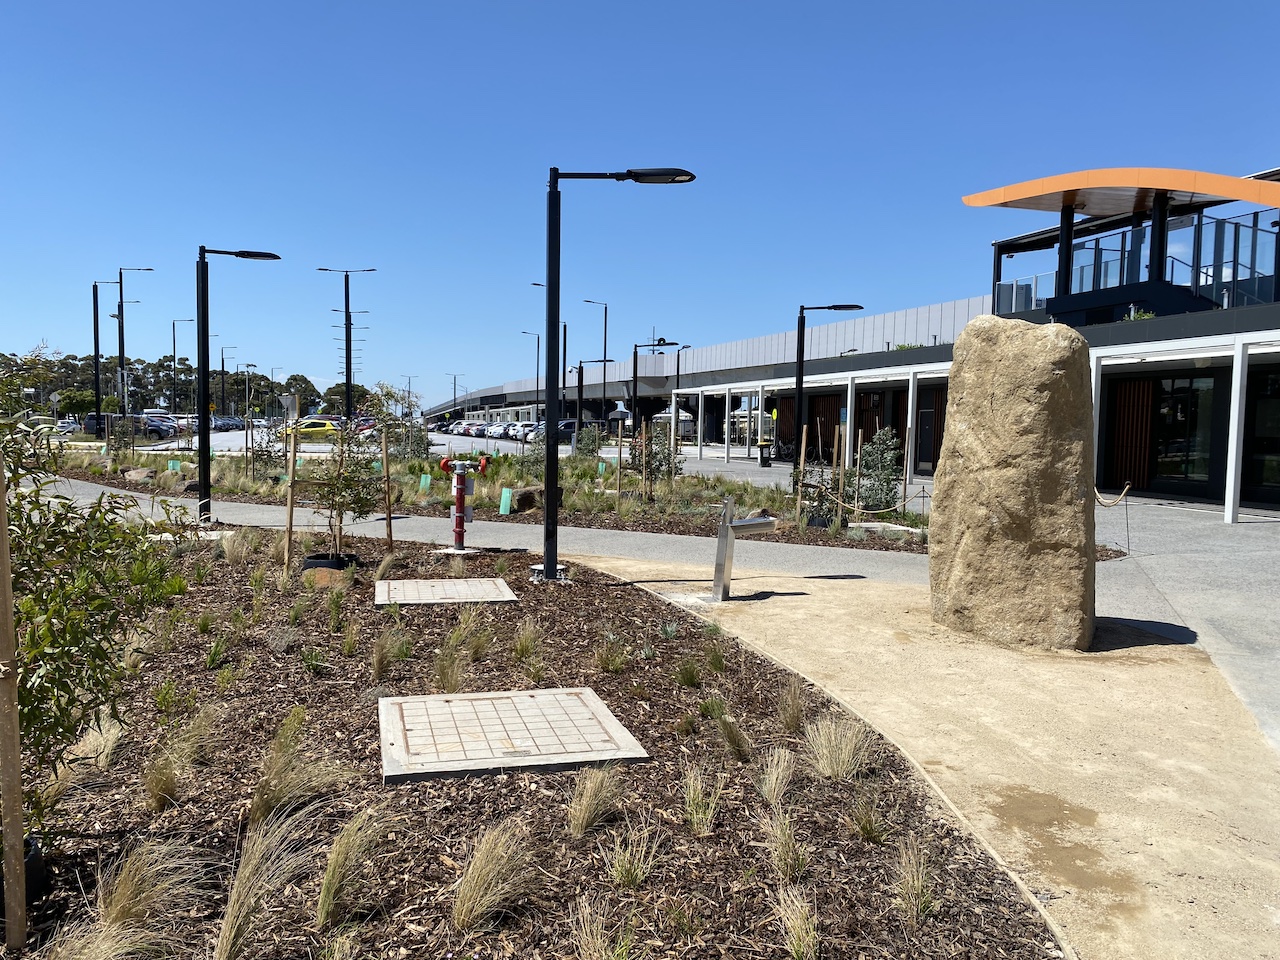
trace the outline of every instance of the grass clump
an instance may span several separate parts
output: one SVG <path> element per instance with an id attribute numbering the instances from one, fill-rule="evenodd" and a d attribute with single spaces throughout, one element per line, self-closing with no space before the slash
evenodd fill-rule
<path id="1" fill-rule="evenodd" d="M 798 734 L 803 727 L 804 707 L 803 684 L 799 677 L 793 674 L 788 677 L 779 694 L 778 709 L 778 716 L 784 731 L 790 734 Z"/>
<path id="2" fill-rule="evenodd" d="M 205 664 L 207 669 L 211 671 L 216 670 L 220 667 L 225 659 L 227 651 L 227 643 L 226 639 L 222 637 L 218 637 L 211 643 L 206 656 Z"/>
<path id="3" fill-rule="evenodd" d="M 853 829 L 866 841 L 878 845 L 885 843 L 888 835 L 888 823 L 880 813 L 878 796 L 874 791 L 868 790 L 860 793 L 854 802 L 851 811 L 851 821 Z"/>
<path id="4" fill-rule="evenodd" d="M 379 581 L 386 580 L 388 575 L 395 566 L 399 558 L 398 554 L 394 553 L 387 553 L 380 562 L 376 570 L 374 580 Z"/>
<path id="5" fill-rule="evenodd" d="M 570 835 L 575 838 L 582 837 L 614 812 L 621 794 L 621 784 L 616 772 L 612 766 L 584 768 L 577 776 L 568 808 L 568 827 Z"/>
<path id="6" fill-rule="evenodd" d="M 771 861 L 781 881 L 785 883 L 793 882 L 801 876 L 807 863 L 807 855 L 797 840 L 792 822 L 789 816 L 779 808 L 775 809 L 763 819 L 762 824 Z"/>
<path id="7" fill-rule="evenodd" d="M 352 623 L 348 623 L 345 628 L 343 638 L 340 649 L 342 654 L 348 658 L 354 657 L 357 651 L 358 631 L 356 624 Z"/>
<path id="8" fill-rule="evenodd" d="M 324 650 L 316 647 L 304 647 L 300 652 L 300 658 L 305 669 L 313 675 L 320 675 L 329 669 L 329 665 L 326 660 Z"/>
<path id="9" fill-rule="evenodd" d="M 264 761 L 263 773 L 255 789 L 250 807 L 250 824 L 261 824 L 270 817 L 281 814 L 314 797 L 326 794 L 341 784 L 346 778 L 345 773 L 333 763 L 308 760 L 300 753 L 300 734 L 305 721 L 305 712 L 301 706 L 295 706 L 282 722 Z"/>
<path id="10" fill-rule="evenodd" d="M 637 889 L 645 882 L 657 860 L 660 848 L 660 840 L 656 832 L 646 825 L 636 826 L 628 822 L 624 830 L 614 835 L 612 849 L 600 848 L 612 881 L 624 889 Z"/>
<path id="11" fill-rule="evenodd" d="M 345 596 L 345 591 L 335 588 L 329 593 L 326 601 L 329 619 L 329 632 L 335 634 L 341 633 L 345 622 L 343 607 Z"/>
<path id="12" fill-rule="evenodd" d="M 675 640 L 679 633 L 679 624 L 675 622 L 665 622 L 659 626 L 659 635 L 663 640 L 670 641 Z"/>
<path id="13" fill-rule="evenodd" d="M 211 630 L 214 622 L 212 613 L 205 611 L 199 615 L 197 622 L 197 632 L 201 635 L 207 635 Z"/>
<path id="14" fill-rule="evenodd" d="M 536 655 L 542 642 L 545 638 L 545 633 L 539 625 L 531 618 L 526 618 L 521 624 L 516 633 L 513 644 L 513 655 L 517 662 L 524 663 Z"/>
<path id="15" fill-rule="evenodd" d="M 727 669 L 726 651 L 723 645 L 717 642 L 714 642 L 707 645 L 705 652 L 708 668 L 713 672 L 719 674 L 723 674 Z"/>
<path id="16" fill-rule="evenodd" d="M 348 822 L 335 840 L 328 856 L 317 905 L 317 924 L 321 931 L 342 922 L 361 906 L 361 885 L 357 883 L 362 863 L 375 851 L 388 829 L 387 817 L 376 807 L 360 811 Z"/>
<path id="17" fill-rule="evenodd" d="M 905 921 L 911 926 L 916 926 L 935 910 L 936 904 L 927 851 L 914 834 L 899 841 L 894 885 L 899 909 Z"/>
<path id="18" fill-rule="evenodd" d="M 724 716 L 728 713 L 727 707 L 723 700 L 717 696 L 713 696 L 703 700 L 699 705 L 699 714 L 706 719 L 718 719 Z"/>
<path id="19" fill-rule="evenodd" d="M 723 742 L 730 755 L 740 762 L 745 763 L 750 762 L 753 751 L 753 747 L 750 739 L 741 729 L 732 717 L 725 713 L 716 718 L 717 725 Z"/>
<path id="20" fill-rule="evenodd" d="M 675 678 L 678 685 L 691 688 L 700 688 L 702 684 L 700 671 L 695 661 L 686 659 L 678 665 Z"/>
<path id="21" fill-rule="evenodd" d="M 462 932 L 469 931 L 511 909 L 535 889 L 536 872 L 533 868 L 534 851 L 524 830 L 514 818 L 509 818 L 486 831 L 479 839 L 456 887 L 451 917 L 454 928 Z"/>
<path id="22" fill-rule="evenodd" d="M 40 955 L 45 960 L 123 960 L 127 958 L 153 956 L 163 947 L 166 938 L 151 930 L 115 925 L 102 925 L 86 922 L 79 922 L 61 929 Z"/>
<path id="23" fill-rule="evenodd" d="M 756 778 L 756 786 L 764 800 L 772 807 L 779 808 L 789 787 L 795 769 L 795 758 L 793 753 L 785 748 L 778 747 L 768 753 Z"/>
<path id="24" fill-rule="evenodd" d="M 595 650 L 595 661 L 600 670 L 607 673 L 616 674 L 623 672 L 626 668 L 630 660 L 630 655 L 625 645 L 620 642 L 616 637 L 610 634 L 604 640 Z"/>
<path id="25" fill-rule="evenodd" d="M 571 918 L 572 936 L 576 946 L 579 960 L 628 960 L 632 955 L 635 944 L 635 931 L 629 924 L 612 924 L 607 920 L 605 907 L 601 901 L 584 895 L 578 898 Z"/>
<path id="26" fill-rule="evenodd" d="M 104 926 L 123 926 L 138 927 L 187 912 L 199 903 L 200 888 L 209 878 L 210 862 L 189 847 L 152 840 L 137 845 L 118 861 L 100 880 L 97 891 L 100 920 Z"/>
<path id="27" fill-rule="evenodd" d="M 162 745 L 143 770 L 142 779 L 148 809 L 156 813 L 162 812 L 177 802 L 179 795 L 179 784 L 184 766 L 171 748 Z"/>
<path id="28" fill-rule="evenodd" d="M 454 693 L 461 689 L 465 673 L 465 661 L 458 647 L 447 643 L 436 652 L 433 671 L 435 683 L 444 693 Z"/>
<path id="29" fill-rule="evenodd" d="M 777 898 L 777 911 L 783 934 L 784 947 L 790 960 L 818 960 L 820 942 L 815 908 L 810 900 L 799 888 L 788 886 L 780 889 Z"/>
<path id="30" fill-rule="evenodd" d="M 212 960 L 239 960 L 253 941 L 255 929 L 267 906 L 276 902 L 283 890 L 307 869 L 313 858 L 313 848 L 305 839 L 312 812 L 305 808 L 290 816 L 276 816 L 250 826 L 242 844 Z"/>
<path id="31" fill-rule="evenodd" d="M 808 756 L 816 770 L 824 777 L 837 780 L 851 780 L 864 771 L 870 759 L 870 734 L 865 726 L 845 718 L 827 717 L 805 727 L 804 734 Z"/>
<path id="32" fill-rule="evenodd" d="M 705 836 L 710 835 L 726 780 L 723 776 L 719 777 L 714 785 L 708 785 L 706 777 L 700 766 L 686 766 L 683 777 L 683 787 L 685 820 L 694 836 Z"/>

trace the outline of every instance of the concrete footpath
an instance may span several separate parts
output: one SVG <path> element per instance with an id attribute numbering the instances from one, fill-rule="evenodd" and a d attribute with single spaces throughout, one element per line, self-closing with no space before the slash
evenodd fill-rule
<path id="1" fill-rule="evenodd" d="M 711 539 L 561 528 L 559 545 L 562 561 L 592 565 L 685 605 L 830 692 L 904 749 L 978 833 L 1034 891 L 1082 958 L 1280 958 L 1280 629 L 1280 521 L 1272 515 L 1252 511 L 1238 527 L 1221 524 L 1221 510 L 1150 500 L 1098 512 L 1098 539 L 1129 550 L 1130 557 L 1098 565 L 1098 649 L 1087 653 L 1049 653 L 991 646 L 940 628 L 928 616 L 927 558 L 915 555 L 743 541 L 737 545 L 732 601 L 708 603 L 715 544 Z M 468 545 L 541 548 L 541 526 L 513 523 L 469 524 Z M 281 527 L 282 508 L 216 502 L 214 516 L 226 522 Z M 400 539 L 451 542 L 448 521 L 414 517 L 392 521 Z M 350 532 L 379 537 L 386 523 L 380 517 L 350 526 Z M 323 518 L 300 511 L 297 526 L 323 530 Z M 68 483 L 67 492 L 92 497 L 100 488 Z"/>

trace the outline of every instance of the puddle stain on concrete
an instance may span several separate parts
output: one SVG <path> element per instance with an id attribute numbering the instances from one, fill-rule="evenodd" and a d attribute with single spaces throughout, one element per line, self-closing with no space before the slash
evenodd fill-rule
<path id="1" fill-rule="evenodd" d="M 1005 826 L 1023 834 L 1028 841 L 1026 855 L 1036 869 L 1062 886 L 1082 892 L 1106 893 L 1114 897 L 1142 900 L 1142 889 L 1133 877 L 1125 871 L 1109 867 L 1102 852 L 1073 837 L 1079 830 L 1095 827 L 1098 815 L 1096 811 L 1069 802 L 1058 796 L 1018 785 L 1010 785 L 997 790 L 998 801 L 992 805 L 992 811 Z"/>
<path id="2" fill-rule="evenodd" d="M 892 634 L 893 638 L 900 643 L 906 644 L 911 642 L 911 638 L 909 634 L 901 630 L 894 630 Z"/>

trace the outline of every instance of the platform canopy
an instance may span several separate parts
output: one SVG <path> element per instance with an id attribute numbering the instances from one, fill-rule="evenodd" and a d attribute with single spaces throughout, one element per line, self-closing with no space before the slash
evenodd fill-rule
<path id="1" fill-rule="evenodd" d="M 1179 169 L 1134 167 L 1087 170 L 1027 181 L 963 197 L 965 205 L 979 207 L 998 206 L 1058 213 L 1066 207 L 1090 217 L 1121 215 L 1152 211 L 1158 193 L 1166 195 L 1171 205 L 1243 201 L 1267 207 L 1280 207 L 1280 183 L 1270 181 Z"/>

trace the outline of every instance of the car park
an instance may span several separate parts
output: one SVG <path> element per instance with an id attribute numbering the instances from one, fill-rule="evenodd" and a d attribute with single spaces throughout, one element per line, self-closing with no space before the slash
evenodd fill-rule
<path id="1" fill-rule="evenodd" d="M 486 434 L 488 438 L 495 439 L 501 439 L 505 437 L 509 423 L 500 421 L 489 425 Z"/>

